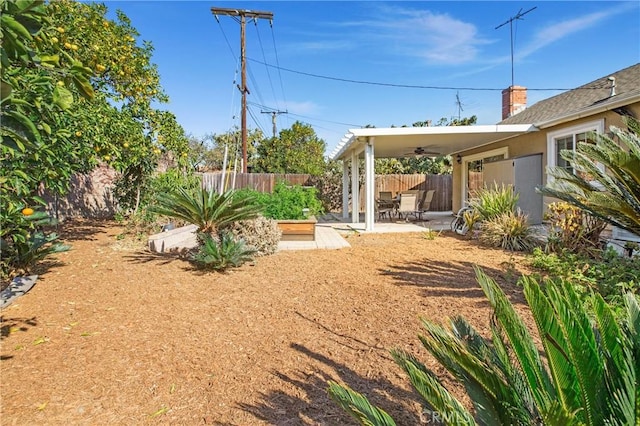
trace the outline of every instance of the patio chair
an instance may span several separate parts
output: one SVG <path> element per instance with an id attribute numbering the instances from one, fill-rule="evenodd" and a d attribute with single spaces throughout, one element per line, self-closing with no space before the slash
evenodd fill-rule
<path id="1" fill-rule="evenodd" d="M 375 205 L 375 211 L 377 215 L 379 220 L 384 218 L 388 216 L 390 220 L 392 215 L 394 211 L 394 206 L 393 201 L 389 203 L 385 201 L 379 200 Z"/>
<path id="2" fill-rule="evenodd" d="M 416 211 L 416 201 L 417 197 L 415 193 L 401 193 L 400 198 L 399 205 L 397 211 L 398 216 L 401 220 L 403 213 L 405 216 L 405 220 L 408 220 L 408 215 L 412 213 L 415 217 Z"/>
<path id="3" fill-rule="evenodd" d="M 394 212 L 396 207 L 396 201 L 393 199 L 391 191 L 379 191 L 379 197 L 376 201 L 376 212 L 379 218 L 383 217 L 387 215 L 391 218 L 391 216 Z"/>
<path id="4" fill-rule="evenodd" d="M 393 199 L 391 191 L 380 191 L 379 194 L 379 200 L 382 201 L 387 201 L 392 202 Z"/>
<path id="5" fill-rule="evenodd" d="M 432 201 L 435 191 L 436 190 L 428 190 L 425 195 L 423 199 L 419 202 L 416 212 L 417 215 L 419 220 L 422 220 L 422 214 L 428 212 L 430 209 L 430 205 Z"/>

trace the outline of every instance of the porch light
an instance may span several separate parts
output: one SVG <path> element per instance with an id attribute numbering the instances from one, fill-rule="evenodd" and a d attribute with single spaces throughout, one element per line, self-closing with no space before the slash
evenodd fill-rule
<path id="1" fill-rule="evenodd" d="M 462 160 L 462 158 L 460 154 L 459 153 L 456 157 L 456 162 L 459 164 L 461 164 Z"/>

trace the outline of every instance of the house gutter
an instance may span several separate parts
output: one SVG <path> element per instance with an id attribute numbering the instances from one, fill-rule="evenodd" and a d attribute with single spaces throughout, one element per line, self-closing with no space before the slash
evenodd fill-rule
<path id="1" fill-rule="evenodd" d="M 555 126 L 567 122 L 594 115 L 599 113 L 606 112 L 621 107 L 629 105 L 636 102 L 640 102 L 640 90 L 636 90 L 623 95 L 616 95 L 616 99 L 612 102 L 608 102 L 604 105 L 593 106 L 549 120 L 534 124 L 539 129 L 543 129 Z"/>

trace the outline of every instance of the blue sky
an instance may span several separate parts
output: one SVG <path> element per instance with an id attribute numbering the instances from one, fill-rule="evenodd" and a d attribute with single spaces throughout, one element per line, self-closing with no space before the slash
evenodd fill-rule
<path id="1" fill-rule="evenodd" d="M 258 2 L 218 1 L 106 1 L 110 15 L 120 8 L 140 33 L 140 40 L 151 41 L 155 49 L 152 61 L 158 66 L 162 85 L 172 101 L 160 107 L 172 111 L 187 133 L 200 136 L 210 133 L 222 134 L 240 124 L 240 94 L 236 86 L 240 81 L 240 24 L 232 17 L 220 15 L 217 22 L 210 10 L 212 6 L 273 12 L 273 23 L 263 19 L 246 23 L 249 104 L 248 128 L 260 128 L 268 135 L 272 133 L 271 115 L 261 111 L 288 111 L 277 116 L 278 131 L 298 121 L 310 124 L 326 143 L 328 155 L 350 128 L 371 125 L 382 127 L 410 125 L 414 122 L 477 115 L 479 124 L 494 124 L 501 120 L 501 90 L 511 85 L 510 24 L 495 28 L 520 12 L 536 8 L 512 24 L 514 40 L 514 84 L 528 87 L 528 106 L 561 92 L 553 89 L 571 89 L 640 61 L 640 1 L 542 1 L 532 2 L 498 1 L 480 2 L 470 1 L 448 2 L 262 1 Z M 383 85 L 342 81 L 377 82 Z M 429 88 L 407 88 L 402 85 Z"/>

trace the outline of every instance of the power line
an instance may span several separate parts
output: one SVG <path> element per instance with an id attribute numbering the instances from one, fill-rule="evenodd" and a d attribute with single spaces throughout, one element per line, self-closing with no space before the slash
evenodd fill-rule
<path id="1" fill-rule="evenodd" d="M 265 63 L 255 59 L 247 58 L 247 60 L 258 63 L 287 72 L 318 78 L 357 84 L 373 85 L 389 87 L 409 88 L 414 89 L 445 90 L 458 90 L 481 91 L 502 91 L 504 88 L 486 88 L 476 87 L 442 86 L 416 85 L 376 82 L 350 79 L 317 74 L 300 71 Z M 527 88 L 528 91 L 562 91 L 573 90 L 576 88 Z M 584 87 L 579 89 L 597 89 L 594 87 Z"/>
<path id="2" fill-rule="evenodd" d="M 274 30 L 273 32 L 273 27 L 271 24 L 271 30 L 272 40 L 274 48 L 276 63 L 278 67 L 278 73 L 280 84 L 285 107 L 286 107 L 287 103 L 286 97 L 283 84 L 282 75 L 280 71 L 279 57 L 275 39 Z"/>
<path id="3" fill-rule="evenodd" d="M 246 96 L 249 91 L 246 82 L 246 70 L 245 33 L 246 19 L 273 19 L 273 13 L 269 12 L 246 10 L 241 10 L 229 8 L 220 8 L 212 7 L 211 11 L 217 21 L 218 19 L 218 14 L 222 15 L 231 16 L 235 20 L 240 22 L 241 32 L 241 69 L 242 83 L 238 87 L 242 94 L 241 128 L 242 136 L 243 166 L 243 173 L 247 173 L 247 127 L 246 123 L 247 107 L 247 103 Z"/>

